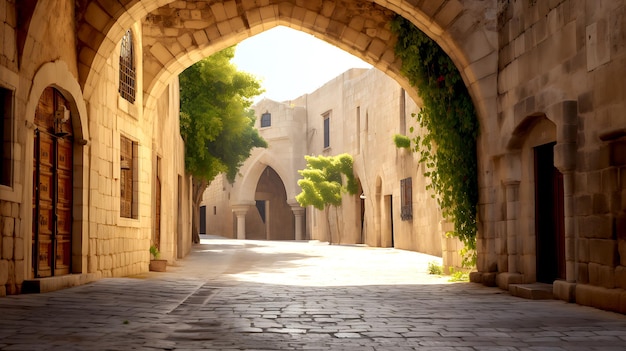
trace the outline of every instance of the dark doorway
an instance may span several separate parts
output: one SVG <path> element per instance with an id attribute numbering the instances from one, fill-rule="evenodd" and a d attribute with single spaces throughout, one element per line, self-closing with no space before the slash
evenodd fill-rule
<path id="1" fill-rule="evenodd" d="M 536 273 L 538 282 L 551 283 L 555 280 L 565 278 L 565 250 L 564 227 L 563 180 L 563 176 L 554 166 L 554 155 L 553 148 L 556 143 L 548 143 L 534 148 L 535 170 L 535 217 L 536 239 Z"/>
<path id="2" fill-rule="evenodd" d="M 200 206 L 199 219 L 200 223 L 199 234 L 206 234 L 206 229 L 207 225 L 206 220 L 206 206 Z"/>

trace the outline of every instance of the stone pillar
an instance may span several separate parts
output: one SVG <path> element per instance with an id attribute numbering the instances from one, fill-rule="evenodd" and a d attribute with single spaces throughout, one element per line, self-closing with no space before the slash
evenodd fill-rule
<path id="1" fill-rule="evenodd" d="M 577 242 L 575 226 L 574 207 L 573 192 L 574 194 L 574 172 L 569 172 L 563 173 L 564 211 L 564 223 L 566 274 L 566 281 L 570 283 L 575 283 L 577 280 L 577 269 L 578 271 L 577 259 L 578 255 L 577 250 Z"/>
<path id="2" fill-rule="evenodd" d="M 565 245 L 566 281 L 558 280 L 553 283 L 553 293 L 556 298 L 571 302 L 576 301 L 576 284 L 578 273 L 578 241 L 573 199 L 575 183 L 574 174 L 576 168 L 578 123 L 578 109 L 576 101 L 563 101 L 548 107 L 547 114 L 553 117 L 556 122 L 557 132 L 557 143 L 554 148 L 554 166 L 563 174 L 563 186 Z"/>
<path id="3" fill-rule="evenodd" d="M 299 206 L 301 205 L 290 205 L 292 211 L 294 215 L 294 220 L 295 232 L 294 230 L 295 236 L 295 240 L 304 240 L 303 225 L 303 221 L 305 210 L 306 209 Z"/>
<path id="4" fill-rule="evenodd" d="M 248 210 L 250 206 L 248 205 L 236 205 L 232 206 L 232 208 L 233 213 L 235 213 L 237 220 L 237 239 L 246 239 L 245 218 Z"/>
<path id="5" fill-rule="evenodd" d="M 508 273 L 518 273 L 519 254 L 517 245 L 518 237 L 518 223 L 519 201 L 519 181 L 509 181 L 505 183 L 506 191 L 506 229 L 508 262 Z"/>

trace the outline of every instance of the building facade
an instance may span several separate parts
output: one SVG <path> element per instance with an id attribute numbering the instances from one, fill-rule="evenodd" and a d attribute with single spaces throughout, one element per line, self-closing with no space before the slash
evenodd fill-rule
<path id="1" fill-rule="evenodd" d="M 199 59 L 281 24 L 311 34 L 365 60 L 397 82 L 415 102 L 418 94 L 401 72 L 401 62 L 394 55 L 395 38 L 388 23 L 399 14 L 437 42 L 458 68 L 473 100 L 480 126 L 477 155 L 479 187 L 477 269 L 471 280 L 513 291 L 516 286 L 540 282 L 547 284 L 559 299 L 626 313 L 626 182 L 624 178 L 626 146 L 626 90 L 622 79 L 626 54 L 626 2 L 622 0 L 557 0 L 317 1 L 271 0 L 256 1 L 92 0 L 24 1 L 0 0 L 0 87 L 3 100 L 0 187 L 1 254 L 0 259 L 0 294 L 21 292 L 26 280 L 40 279 L 39 283 L 63 286 L 106 276 L 119 276 L 147 270 L 150 244 L 159 232 L 163 253 L 172 260 L 191 249 L 188 219 L 189 184 L 183 170 L 182 143 L 175 127 L 175 76 Z M 394 188 L 381 175 L 380 184 L 374 177 L 373 195 L 364 192 L 366 200 L 377 194 L 395 204 Z M 328 134 L 331 150 L 335 133 L 347 133 L 345 126 Z M 290 183 L 284 172 L 273 168 L 287 188 Z M 381 205 L 379 227 L 385 227 L 385 207 Z M 364 102 L 358 102 L 361 116 L 365 116 Z M 359 134 L 361 143 L 375 143 Z M 268 172 L 268 186 L 277 178 Z"/>
<path id="2" fill-rule="evenodd" d="M 270 146 L 266 149 L 256 149 L 240 170 L 240 174 L 231 186 L 222 176 L 209 186 L 204 197 L 206 213 L 206 232 L 235 238 L 289 240 L 311 239 L 334 243 L 351 244 L 361 243 L 378 247 L 394 247 L 442 256 L 442 240 L 444 249 L 457 241 L 446 239 L 441 216 L 431 191 L 427 191 L 423 168 L 417 161 L 419 155 L 407 149 L 397 148 L 393 140 L 395 134 L 417 136 L 416 120 L 411 115 L 419 111 L 417 105 L 393 79 L 376 69 L 352 69 L 335 78 L 313 92 L 290 101 L 280 102 L 264 99 L 253 106 L 257 116 L 256 127 Z M 355 175 L 361 187 L 356 195 L 344 194 L 341 206 L 322 211 L 310 207 L 305 210 L 296 202 L 295 196 L 302 191 L 296 182 L 301 178 L 298 172 L 306 167 L 305 155 L 335 156 L 342 153 L 353 155 Z M 411 127 L 416 127 L 415 133 L 410 132 Z"/>

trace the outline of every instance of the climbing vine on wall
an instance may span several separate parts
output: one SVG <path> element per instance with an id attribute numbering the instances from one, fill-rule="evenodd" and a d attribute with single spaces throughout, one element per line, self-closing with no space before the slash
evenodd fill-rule
<path id="1" fill-rule="evenodd" d="M 476 142 L 478 131 L 478 123 L 473 103 L 458 70 L 447 54 L 430 38 L 401 16 L 397 16 L 391 23 L 392 31 L 397 35 L 398 39 L 395 49 L 396 56 L 402 59 L 402 72 L 416 89 L 424 105 L 415 116 L 419 124 L 426 132 L 422 137 L 418 136 L 412 138 L 414 151 L 420 152 L 420 162 L 426 166 L 425 176 L 430 179 L 429 189 L 433 189 L 445 219 L 454 222 L 454 234 L 464 243 L 466 264 L 473 264 L 475 260 L 476 234 L 477 228 L 476 214 L 478 195 Z"/>

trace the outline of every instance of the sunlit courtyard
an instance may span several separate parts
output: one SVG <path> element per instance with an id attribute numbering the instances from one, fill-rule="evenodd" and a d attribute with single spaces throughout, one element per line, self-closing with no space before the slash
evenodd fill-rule
<path id="1" fill-rule="evenodd" d="M 554 300 L 533 301 L 512 297 L 502 290 L 471 283 L 450 283 L 448 277 L 428 275 L 428 263 L 437 264 L 439 258 L 402 250 L 333 245 L 314 241 L 289 242 L 236 240 L 205 236 L 190 255 L 162 273 L 153 272 L 127 278 L 102 279 L 94 283 L 45 294 L 19 295 L 0 299 L 0 350 L 352 350 L 623 350 L 626 342 L 626 316 L 611 313 Z"/>

